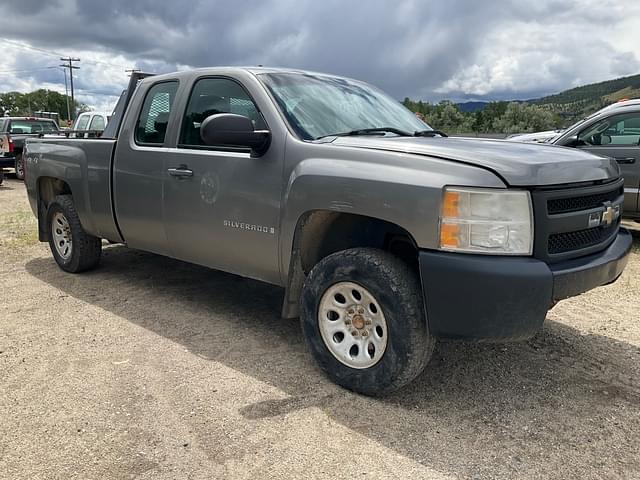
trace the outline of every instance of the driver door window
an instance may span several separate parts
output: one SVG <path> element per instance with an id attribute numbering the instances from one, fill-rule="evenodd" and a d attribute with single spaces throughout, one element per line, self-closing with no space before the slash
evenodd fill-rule
<path id="1" fill-rule="evenodd" d="M 579 134 L 578 139 L 588 145 L 595 146 L 609 146 L 613 147 L 618 146 L 636 146 L 640 145 L 640 113 L 632 113 L 613 116 L 609 118 L 601 120 L 588 127 Z"/>
<path id="2" fill-rule="evenodd" d="M 205 145 L 200 136 L 200 125 L 208 116 L 223 113 L 230 113 L 245 116 L 252 120 L 255 129 L 265 129 L 266 125 L 264 119 L 253 101 L 243 87 L 236 82 L 226 78 L 205 78 L 196 82 L 191 94 L 185 113 L 178 148 L 212 148 Z M 219 150 L 230 150 L 230 147 L 213 147 Z"/>

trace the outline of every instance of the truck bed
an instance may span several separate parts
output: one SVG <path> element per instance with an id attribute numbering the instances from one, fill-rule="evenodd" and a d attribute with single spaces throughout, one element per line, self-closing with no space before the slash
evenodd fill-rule
<path id="1" fill-rule="evenodd" d="M 65 178 L 73 194 L 73 200 L 83 227 L 87 232 L 99 237 L 118 242 L 122 241 L 116 223 L 111 200 L 112 192 L 111 162 L 116 143 L 116 139 L 102 138 L 80 139 L 51 136 L 40 138 L 28 139 L 26 163 L 27 177 L 27 189 L 37 191 L 36 179 L 42 177 Z M 37 214 L 37 205 L 32 201 L 32 210 Z"/>

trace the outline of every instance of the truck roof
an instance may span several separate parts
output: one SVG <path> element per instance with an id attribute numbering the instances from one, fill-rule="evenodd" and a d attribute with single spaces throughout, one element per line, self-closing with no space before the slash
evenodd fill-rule
<path id="1" fill-rule="evenodd" d="M 155 82 L 159 80 L 172 79 L 178 79 L 195 75 L 199 76 L 211 74 L 209 75 L 231 74 L 240 72 L 244 72 L 256 75 L 268 73 L 284 73 L 303 74 L 330 77 L 345 78 L 340 76 L 327 73 L 298 69 L 274 67 L 246 66 L 220 66 L 218 67 L 207 67 L 155 75 L 146 78 L 141 82 Z"/>
<path id="2" fill-rule="evenodd" d="M 7 116 L 5 117 L 0 117 L 0 121 L 1 119 L 10 120 L 26 120 L 45 121 L 50 121 L 55 123 L 55 120 L 50 118 L 45 117 L 25 116 Z"/>

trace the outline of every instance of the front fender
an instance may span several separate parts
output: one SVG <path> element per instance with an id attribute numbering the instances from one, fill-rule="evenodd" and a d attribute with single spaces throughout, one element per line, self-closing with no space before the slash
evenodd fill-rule
<path id="1" fill-rule="evenodd" d="M 399 226 L 411 234 L 419 248 L 436 248 L 438 243 L 438 227 L 442 188 L 446 185 L 472 185 L 503 188 L 504 184 L 494 175 L 487 171 L 473 167 L 435 159 L 431 168 L 414 168 L 404 165 L 362 161 L 319 158 L 311 158 L 299 162 L 289 176 L 284 197 L 281 230 L 281 272 L 288 272 L 295 232 L 299 219 L 309 211 L 322 210 L 362 215 L 387 221 Z"/>

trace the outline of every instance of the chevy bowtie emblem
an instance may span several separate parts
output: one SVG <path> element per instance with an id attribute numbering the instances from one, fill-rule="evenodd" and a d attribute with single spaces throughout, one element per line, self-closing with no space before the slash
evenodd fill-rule
<path id="1" fill-rule="evenodd" d="M 615 220 L 617 220 L 620 215 L 620 205 L 612 206 L 610 202 L 606 202 L 603 206 L 603 210 L 591 213 L 588 218 L 588 227 L 592 228 L 600 226 L 609 226 L 613 224 Z"/>
<path id="2" fill-rule="evenodd" d="M 611 225 L 619 216 L 620 212 L 620 205 L 615 206 L 607 205 L 605 203 L 605 210 L 602 212 L 601 223 L 607 226 Z"/>

